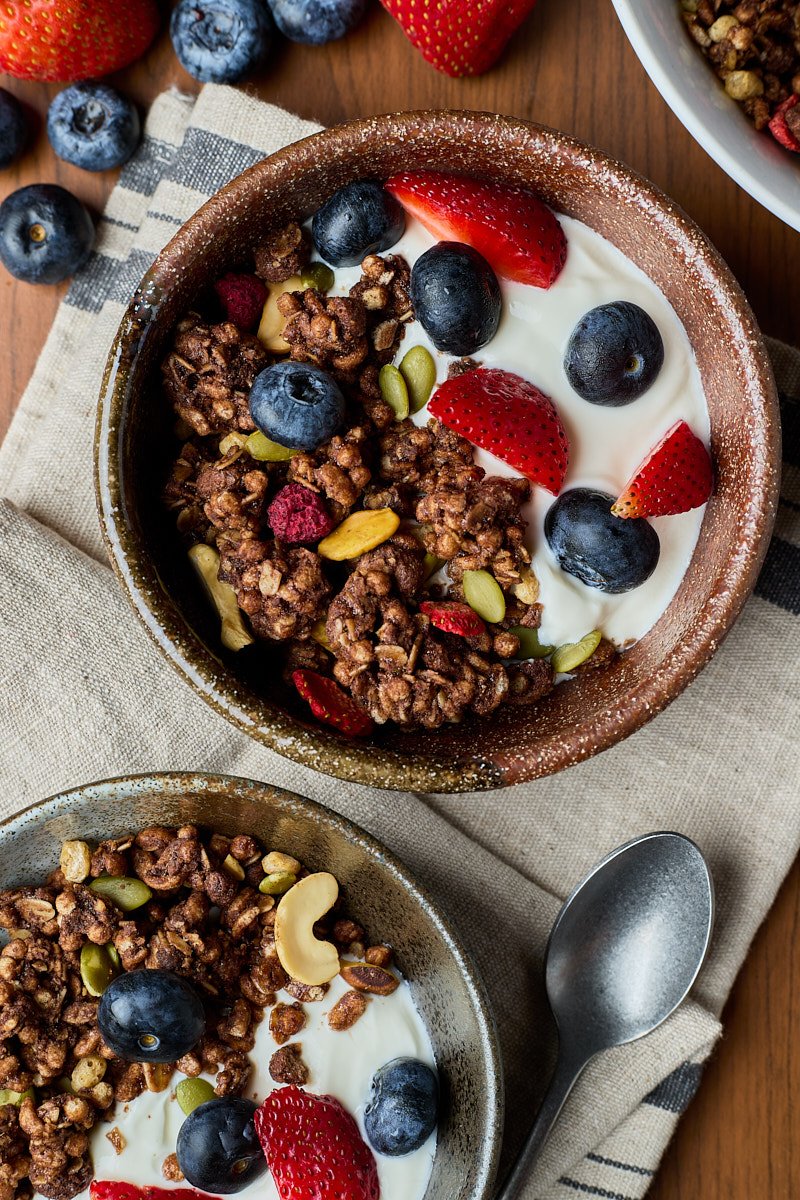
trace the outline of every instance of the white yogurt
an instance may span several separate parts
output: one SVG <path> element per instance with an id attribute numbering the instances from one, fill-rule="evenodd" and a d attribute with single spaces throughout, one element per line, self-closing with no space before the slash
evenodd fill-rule
<path id="1" fill-rule="evenodd" d="M 566 429 L 570 444 L 570 464 L 563 488 L 593 487 L 617 496 L 643 459 L 675 421 L 683 419 L 708 446 L 710 423 L 699 372 L 686 332 L 667 299 L 654 283 L 612 244 L 578 220 L 559 215 L 569 246 L 565 267 L 549 291 L 501 279 L 503 310 L 498 334 L 474 356 L 483 364 L 520 374 L 552 398 Z M 619 646 L 639 638 L 653 626 L 670 603 L 691 560 L 703 518 L 704 506 L 681 515 L 651 519 L 661 542 L 659 563 L 647 582 L 621 595 L 609 595 L 588 587 L 560 569 L 543 536 L 544 516 L 555 498 L 537 486 L 524 514 L 529 521 L 526 538 L 544 607 L 540 636 L 542 643 L 557 645 L 573 642 L 595 628 Z M 584 402 L 572 389 L 563 370 L 563 357 L 570 336 L 579 319 L 594 306 L 620 300 L 634 301 L 654 319 L 664 342 L 664 364 L 655 382 L 642 397 L 618 409 Z M 391 250 L 411 263 L 437 240 L 411 217 L 404 236 Z M 408 326 L 397 357 L 398 361 L 410 347 L 421 343 L 433 353 L 441 383 L 452 357 L 436 350 L 417 321 Z M 491 475 L 512 475 L 516 472 L 489 453 L 475 449 L 475 460 Z M 334 292 L 344 295 L 360 277 L 360 268 L 337 269 Z M 429 420 L 426 409 L 413 418 L 420 425 Z"/>
<path id="2" fill-rule="evenodd" d="M 391 996 L 371 997 L 364 1014 L 349 1031 L 333 1031 L 327 1023 L 327 1012 L 349 988 L 337 975 L 323 1001 L 303 1005 L 308 1024 L 292 1042 L 301 1042 L 303 1059 L 309 1069 L 308 1091 L 335 1096 L 356 1120 L 364 1136 L 363 1113 L 374 1071 L 395 1057 L 408 1056 L 436 1065 L 428 1033 L 413 1003 L 410 988 L 404 980 Z M 161 1093 L 145 1092 L 127 1105 L 117 1105 L 109 1123 L 99 1123 L 92 1132 L 91 1145 L 95 1178 L 168 1188 L 189 1187 L 189 1183 L 169 1184 L 161 1175 L 164 1159 L 175 1150 L 178 1132 L 185 1117 L 174 1096 L 174 1085 L 182 1076 L 175 1075 L 172 1089 Z M 435 1134 L 418 1151 L 393 1159 L 375 1153 L 382 1200 L 422 1200 L 431 1172 L 436 1146 Z M 277 1047 L 270 1033 L 268 1014 L 258 1027 L 255 1046 L 249 1057 L 254 1064 L 252 1083 L 244 1094 L 258 1102 L 278 1086 L 268 1072 L 269 1061 Z M 236 1195 L 243 1200 L 280 1200 L 269 1170 Z M 116 1126 L 127 1142 L 119 1156 L 105 1135 Z M 293 1004 L 293 998 L 282 991 L 278 999 Z M 88 1188 L 77 1200 L 89 1199 Z"/>

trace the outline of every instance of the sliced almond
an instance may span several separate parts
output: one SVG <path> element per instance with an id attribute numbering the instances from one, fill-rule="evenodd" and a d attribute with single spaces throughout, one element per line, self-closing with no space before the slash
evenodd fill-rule
<path id="1" fill-rule="evenodd" d="M 338 882 L 329 872 L 318 872 L 299 880 L 283 897 L 277 908 L 274 929 L 277 955 L 286 973 L 293 979 L 310 986 L 320 985 L 329 982 L 339 971 L 339 959 L 337 949 L 332 943 L 315 938 L 313 927 L 332 907 L 338 896 Z"/>

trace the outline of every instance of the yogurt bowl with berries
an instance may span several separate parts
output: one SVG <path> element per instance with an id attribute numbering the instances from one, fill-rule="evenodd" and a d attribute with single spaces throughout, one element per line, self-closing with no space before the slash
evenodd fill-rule
<path id="1" fill-rule="evenodd" d="M 547 131 L 471 113 L 384 118 L 389 137 L 381 143 L 375 123 L 332 131 L 293 148 L 237 180 L 199 212 L 157 261 L 121 332 L 98 432 L 98 483 L 104 531 L 127 588 L 167 653 L 218 708 L 282 751 L 348 777 L 446 790 L 496 785 L 556 769 L 617 740 L 663 706 L 706 660 L 751 587 L 773 515 L 776 461 L 773 387 L 750 312 L 711 247 L 668 201 L 617 164 Z M 212 252 L 195 230 L 220 227 L 223 212 L 232 219 L 227 251 Z M 256 176 L 275 200 L 267 223 L 256 195 Z M 217 651 L 211 665 L 187 622 Z M 175 533 L 165 531 L 164 505 L 174 514 Z"/>
<path id="2" fill-rule="evenodd" d="M 3 1011 L 0 1108 L 4 1153 L 0 1177 L 10 1197 L 34 1194 L 58 1200 L 199 1200 L 204 1195 L 314 1197 L 325 1180 L 350 1200 L 403 1200 L 442 1197 L 482 1200 L 489 1194 L 501 1135 L 501 1081 L 494 1036 L 480 985 L 445 923 L 396 860 L 360 830 L 311 802 L 265 785 L 218 776 L 166 774 L 91 784 L 35 806 L 0 827 L 0 1007 Z"/>

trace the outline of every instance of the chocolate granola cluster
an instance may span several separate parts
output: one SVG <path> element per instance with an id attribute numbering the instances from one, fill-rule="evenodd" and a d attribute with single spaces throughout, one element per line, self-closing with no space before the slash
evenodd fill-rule
<path id="1" fill-rule="evenodd" d="M 22 1200 L 35 1191 L 54 1200 L 70 1200 L 93 1179 L 89 1135 L 98 1120 L 109 1122 L 109 1139 L 120 1152 L 125 1140 L 112 1124 L 114 1104 L 131 1102 L 144 1091 L 168 1092 L 175 1070 L 190 1077 L 214 1075 L 217 1096 L 239 1095 L 248 1084 L 256 1028 L 270 1009 L 269 1028 L 278 1047 L 268 1066 L 276 1082 L 306 1082 L 309 1077 L 299 1041 L 289 1042 L 306 1026 L 305 1004 L 323 999 L 329 985 L 310 987 L 287 975 L 277 954 L 274 932 L 276 897 L 258 889 L 279 872 L 292 883 L 307 874 L 300 862 L 283 852 L 269 851 L 251 836 L 226 837 L 189 825 L 178 829 L 156 826 L 91 847 L 82 840 L 64 843 L 60 867 L 42 887 L 20 887 L 0 893 L 0 927 L 10 938 L 0 953 L 0 1091 L 15 1094 L 14 1103 L 0 1103 L 0 1200 Z M 91 946 L 115 950 L 120 972 L 162 968 L 191 979 L 206 1009 L 206 1030 L 199 1044 L 173 1064 L 124 1062 L 105 1043 L 97 1023 L 98 997 L 80 953 Z M 382 995 L 398 985 L 388 968 L 393 952 L 385 945 L 368 946 L 364 929 L 344 916 L 338 906 L 316 929 L 320 937 L 331 939 L 343 953 L 361 961 L 362 975 L 347 979 L 350 988 L 327 1015 L 332 1029 L 349 1029 L 364 1011 L 371 995 Z M 128 913 L 89 885 L 98 877 L 138 879 L 150 889 L 151 899 Z M 383 968 L 379 981 L 362 976 L 373 963 Z M 166 1161 L 165 1176 L 175 1180 L 176 1164 Z M 290 1005 L 276 1001 L 281 989 L 293 997 Z M 343 972 L 360 965 L 346 962 Z"/>

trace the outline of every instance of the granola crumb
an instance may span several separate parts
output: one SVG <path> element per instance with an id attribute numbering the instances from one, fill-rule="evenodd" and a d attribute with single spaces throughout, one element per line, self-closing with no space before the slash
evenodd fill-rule
<path id="1" fill-rule="evenodd" d="M 292 1043 L 282 1047 L 272 1055 L 269 1065 L 269 1071 L 272 1078 L 275 1082 L 287 1084 L 302 1085 L 307 1084 L 309 1077 L 309 1071 L 302 1058 L 302 1043 Z"/>

